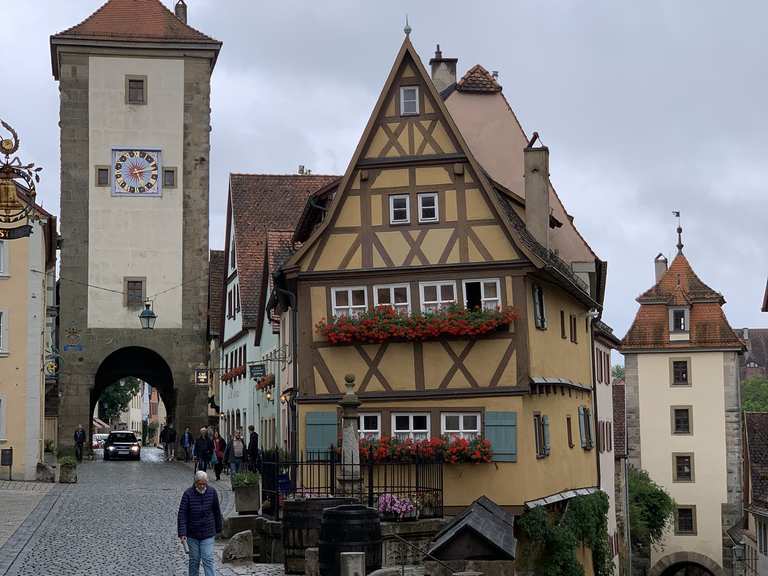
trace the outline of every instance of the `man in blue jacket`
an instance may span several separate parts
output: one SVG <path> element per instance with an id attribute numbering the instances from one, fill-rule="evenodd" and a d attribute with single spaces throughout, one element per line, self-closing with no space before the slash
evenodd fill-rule
<path id="1" fill-rule="evenodd" d="M 223 521 L 218 496 L 216 490 L 208 485 L 208 477 L 205 471 L 198 471 L 195 475 L 194 485 L 186 490 L 182 497 L 178 514 L 178 535 L 181 541 L 188 545 L 189 557 L 189 576 L 198 576 L 200 563 L 202 562 L 205 576 L 215 576 L 214 565 L 214 538 L 216 534 L 221 532 Z"/>

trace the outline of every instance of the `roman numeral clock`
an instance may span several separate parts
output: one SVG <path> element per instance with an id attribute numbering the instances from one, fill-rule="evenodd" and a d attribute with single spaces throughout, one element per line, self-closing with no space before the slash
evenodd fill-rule
<path id="1" fill-rule="evenodd" d="M 112 156 L 113 186 L 113 195 L 142 196 L 158 196 L 161 192 L 161 151 L 152 149 L 113 149 Z"/>

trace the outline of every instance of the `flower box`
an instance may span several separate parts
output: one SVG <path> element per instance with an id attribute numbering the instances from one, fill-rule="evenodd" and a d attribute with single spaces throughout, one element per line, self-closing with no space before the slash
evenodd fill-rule
<path id="1" fill-rule="evenodd" d="M 473 439 L 455 438 L 433 438 L 424 440 L 400 439 L 392 437 L 383 437 L 377 440 L 361 439 L 359 444 L 361 463 L 409 463 L 416 462 L 427 463 L 440 461 L 449 464 L 473 463 L 478 464 L 491 462 L 492 454 L 492 448 L 489 440 L 479 437 Z"/>
<path id="2" fill-rule="evenodd" d="M 509 325 L 519 316 L 513 308 L 496 309 L 492 310 L 476 309 L 469 310 L 458 307 L 451 307 L 432 313 L 402 313 L 389 306 L 380 306 L 371 311 L 367 311 L 353 317 L 341 316 L 323 320 L 316 325 L 317 333 L 328 340 L 330 344 L 335 345 L 380 343 L 394 341 L 423 341 L 450 338 L 463 338 L 474 339 L 499 330 Z"/>
<path id="3" fill-rule="evenodd" d="M 221 379 L 224 383 L 236 379 L 246 374 L 246 366 L 238 366 L 240 367 L 233 368 L 223 373 Z"/>

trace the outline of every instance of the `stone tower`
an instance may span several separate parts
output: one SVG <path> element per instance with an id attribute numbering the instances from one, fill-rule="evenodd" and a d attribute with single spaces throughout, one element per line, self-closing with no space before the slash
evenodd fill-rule
<path id="1" fill-rule="evenodd" d="M 673 497 L 676 505 L 673 522 L 660 548 L 651 550 L 650 557 L 633 556 L 634 571 L 646 566 L 648 576 L 661 576 L 688 569 L 718 576 L 739 576 L 743 573 L 738 546 L 730 534 L 742 521 L 741 430 L 738 356 L 745 346 L 730 326 L 722 309 L 724 297 L 700 280 L 683 253 L 680 239 L 678 253 L 667 269 L 667 260 L 660 255 L 655 259 L 656 284 L 637 298 L 640 307 L 620 349 L 625 356 L 625 386 L 626 438 L 629 464 L 644 470 Z"/>
<path id="2" fill-rule="evenodd" d="M 71 444 L 76 424 L 89 425 L 91 413 L 104 389 L 124 376 L 136 376 L 157 388 L 176 427 L 204 425 L 207 421 L 207 385 L 195 385 L 195 370 L 207 366 L 206 322 L 207 309 L 210 118 L 210 81 L 221 43 L 188 26 L 185 2 L 179 0 L 174 14 L 158 0 L 110 0 L 78 25 L 51 37 L 52 69 L 60 88 L 61 169 L 60 376 L 59 437 L 63 445 Z M 145 300 L 151 300 L 157 319 L 154 330 L 142 330 L 138 318 Z"/>

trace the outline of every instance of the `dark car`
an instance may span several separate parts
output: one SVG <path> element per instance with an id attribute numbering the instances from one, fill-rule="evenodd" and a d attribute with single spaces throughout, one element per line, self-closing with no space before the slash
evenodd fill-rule
<path id="1" fill-rule="evenodd" d="M 126 458 L 140 460 L 140 454 L 141 446 L 134 433 L 127 431 L 117 431 L 110 433 L 104 443 L 104 460 L 109 460 L 121 458 Z"/>

